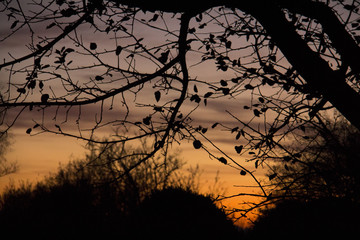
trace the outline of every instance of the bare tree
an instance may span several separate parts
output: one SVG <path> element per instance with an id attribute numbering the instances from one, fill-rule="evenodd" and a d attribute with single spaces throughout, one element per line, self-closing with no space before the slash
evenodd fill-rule
<path id="1" fill-rule="evenodd" d="M 359 163 L 360 154 L 358 149 L 360 138 L 360 132 L 340 116 L 333 119 L 325 118 L 319 118 L 318 121 L 313 121 L 311 125 L 309 123 L 304 130 L 308 136 L 304 138 L 303 136 L 295 136 L 290 148 L 293 154 L 274 159 L 276 163 L 268 175 L 276 174 L 278 176 L 272 179 L 271 184 L 277 191 L 277 197 L 282 198 L 298 199 L 302 200 L 339 198 L 349 202 L 358 203 L 360 202 L 359 194 L 357 190 L 360 184 L 360 180 L 357 174 L 360 168 Z"/>
<path id="2" fill-rule="evenodd" d="M 128 167 L 129 172 L 145 162 L 161 149 L 167 149 L 171 144 L 191 140 L 195 148 L 207 151 L 210 158 L 215 159 L 238 170 L 241 175 L 251 176 L 261 190 L 260 197 L 268 199 L 272 191 L 263 187 L 255 172 L 259 166 L 266 166 L 266 159 L 282 156 L 289 151 L 283 143 L 296 131 L 302 128 L 322 111 L 335 107 L 356 127 L 360 129 L 359 63 L 359 1 L 297 1 L 275 0 L 236 1 L 232 0 L 200 2 L 195 8 L 193 2 L 183 1 L 177 3 L 158 1 L 97 0 L 69 1 L 21 1 L 1 1 L 1 14 L 8 19 L 9 25 L 0 41 L 1 45 L 7 46 L 20 36 L 27 42 L 21 49 L 8 50 L 0 67 L 2 76 L 7 76 L 7 87 L 1 94 L 2 132 L 6 132 L 20 119 L 31 118 L 25 133 L 34 135 L 44 132 L 63 135 L 104 144 L 135 142 L 145 137 L 152 137 L 154 147 L 142 159 Z M 208 109 L 211 105 L 225 100 L 232 102 L 233 106 L 222 110 L 222 118 L 211 123 L 199 124 L 195 117 L 198 109 Z M 226 152 L 208 133 L 215 128 L 224 131 L 235 138 L 233 153 Z M 121 128 L 129 132 L 103 141 L 96 140 L 97 135 L 108 128 Z M 253 162 L 253 168 L 246 167 L 233 154 L 246 157 L 248 162 Z M 248 97 L 245 105 L 242 96 Z"/>

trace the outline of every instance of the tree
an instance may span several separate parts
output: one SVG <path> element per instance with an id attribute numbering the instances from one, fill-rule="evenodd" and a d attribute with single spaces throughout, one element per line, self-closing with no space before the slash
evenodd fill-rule
<path id="1" fill-rule="evenodd" d="M 305 138 L 301 136 L 295 138 L 291 145 L 292 153 L 275 160 L 276 164 L 269 173 L 270 176 L 276 174 L 277 177 L 270 181 L 273 187 L 277 189 L 276 197 L 281 198 L 287 198 L 308 201 L 312 199 L 327 199 L 338 198 L 354 204 L 360 204 L 360 197 L 357 190 L 360 185 L 360 180 L 358 174 L 360 167 L 359 163 L 360 153 L 358 148 L 360 139 L 360 131 L 352 126 L 345 120 L 340 115 L 333 119 L 321 118 L 307 125 L 305 130 L 309 136 Z"/>
<path id="2" fill-rule="evenodd" d="M 359 205 L 354 204 L 345 200 L 327 198 L 323 199 L 314 199 L 307 202 L 292 200 L 287 200 L 279 203 L 274 207 L 263 209 L 262 214 L 256 221 L 254 226 L 250 232 L 249 239 L 253 238 L 257 239 L 263 237 L 276 235 L 278 239 L 286 239 L 295 234 L 300 237 L 305 238 L 309 236 L 325 238 L 330 238 L 334 236 L 346 238 L 359 233 L 359 222 L 358 215 L 360 210 Z"/>
<path id="3" fill-rule="evenodd" d="M 29 113 L 33 121 L 26 130 L 27 135 L 45 132 L 73 137 L 92 142 L 100 142 L 95 137 L 103 130 L 114 126 L 124 129 L 131 129 L 133 134 L 117 135 L 101 143 L 135 142 L 142 138 L 152 136 L 153 148 L 139 161 L 128 168 L 129 172 L 145 162 L 161 149 L 167 149 L 173 142 L 192 141 L 195 149 L 202 149 L 208 152 L 210 157 L 238 170 L 241 176 L 251 176 L 261 189 L 261 197 L 267 199 L 271 193 L 262 186 L 254 171 L 260 166 L 266 166 L 266 160 L 288 152 L 284 144 L 293 131 L 300 129 L 322 111 L 335 107 L 356 127 L 360 128 L 359 64 L 359 1 L 314 1 L 258 0 L 252 1 L 216 0 L 201 2 L 196 8 L 191 1 L 182 1 L 176 4 L 161 1 L 95 0 L 71 1 L 58 0 L 29 4 L 17 1 L 1 1 L 1 11 L 9 18 L 9 30 L 0 41 L 5 46 L 20 34 L 28 35 L 28 43 L 23 55 L 9 53 L 0 65 L 1 73 L 7 74 L 8 86 L 1 95 L 3 132 L 7 131 L 22 117 Z M 232 101 L 236 108 L 221 112 L 223 118 L 215 122 L 200 125 L 193 117 L 197 109 L 208 109 L 213 102 Z M 236 143 L 232 153 L 225 152 L 209 135 L 208 130 L 219 127 L 243 142 Z M 248 169 L 231 154 L 239 154 L 254 163 L 254 169 Z M 86 119 L 85 112 L 90 113 L 95 120 L 91 125 Z M 245 105 L 240 96 L 247 96 L 249 104 Z M 99 108 L 94 111 L 94 104 Z"/>

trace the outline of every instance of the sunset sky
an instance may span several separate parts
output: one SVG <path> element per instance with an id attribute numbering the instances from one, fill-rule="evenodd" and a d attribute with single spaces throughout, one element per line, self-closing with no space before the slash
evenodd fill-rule
<path id="1" fill-rule="evenodd" d="M 70 160 L 80 159 L 84 157 L 86 141 L 64 136 L 58 134 L 42 133 L 37 129 L 33 129 L 32 133 L 27 135 L 26 130 L 33 127 L 37 123 L 44 123 L 50 130 L 56 130 L 55 124 L 60 125 L 62 130 L 74 134 L 79 134 L 78 128 L 82 128 L 84 136 L 90 133 L 85 129 L 90 129 L 100 114 L 100 104 L 91 104 L 81 108 L 81 120 L 79 125 L 75 124 L 79 114 L 79 108 L 47 108 L 43 119 L 42 109 L 37 108 L 32 111 L 25 109 L 10 131 L 12 144 L 7 157 L 8 161 L 16 161 L 19 166 L 19 172 L 0 178 L 0 190 L 10 183 L 16 184 L 20 181 L 30 182 L 39 181 L 46 175 L 57 170 L 60 163 L 64 165 Z M 233 129 L 240 125 L 238 121 L 229 115 L 228 111 L 233 113 L 237 118 L 247 121 L 254 118 L 252 109 L 246 111 L 243 107 L 257 101 L 245 90 L 242 94 L 209 99 L 206 106 L 201 102 L 198 107 L 195 102 L 186 100 L 180 110 L 184 115 L 190 113 L 193 120 L 193 126 L 201 126 L 208 129 L 206 136 L 214 142 L 226 154 L 250 170 L 255 170 L 253 162 L 246 162 L 248 156 L 239 156 L 234 149 L 235 145 L 246 144 L 244 139 L 235 140 L 235 136 L 230 131 L 220 127 L 212 130 L 211 126 L 216 122 L 220 122 Z M 250 175 L 242 176 L 239 170 L 225 165 L 215 159 L 211 159 L 205 151 L 193 149 L 192 141 L 183 140 L 180 145 L 174 142 L 173 149 L 181 151 L 181 157 L 187 164 L 185 168 L 198 165 L 203 172 L 201 180 L 204 184 L 204 192 L 213 182 L 219 171 L 220 181 L 227 190 L 227 194 L 231 195 L 244 192 L 251 193 L 259 193 L 259 188 L 241 188 L 236 186 L 255 186 L 256 184 Z M 1 61 L 19 57 L 30 52 L 29 45 L 32 41 L 40 41 L 42 36 L 53 37 L 62 32 L 55 27 L 47 29 L 51 21 L 43 23 L 37 23 L 33 24 L 34 38 L 29 34 L 29 30 L 26 26 L 21 29 L 0 43 L 0 51 Z M 189 84 L 189 92 L 196 88 L 202 95 L 210 90 L 206 82 L 218 82 L 222 79 L 230 79 L 238 76 L 236 72 L 218 70 L 214 62 L 208 61 L 201 63 L 202 54 L 195 51 L 187 54 L 187 59 L 191 77 L 197 80 Z M 134 30 L 138 39 L 144 38 L 142 44 L 149 46 L 157 46 L 177 39 L 171 33 L 177 36 L 179 29 L 179 19 L 165 15 L 162 23 L 159 19 L 154 26 L 169 29 L 165 33 L 154 28 L 150 28 L 136 22 Z M 123 46 L 131 42 L 126 37 L 115 40 L 115 34 L 98 33 L 87 24 L 83 24 L 75 33 L 69 34 L 73 38 L 78 37 L 87 48 L 91 42 L 96 42 L 98 51 L 108 51 L 116 48 L 116 44 Z M 154 103 L 154 88 L 150 83 L 137 95 L 129 93 L 126 97 L 128 106 L 131 111 L 130 120 L 139 121 L 148 115 L 147 109 L 134 104 L 134 100 L 138 104 Z M 76 46 L 69 38 L 65 38 L 56 45 L 53 50 L 60 49 L 64 46 L 75 49 L 75 53 L 70 53 L 67 58 L 73 60 L 72 67 L 81 66 L 90 66 L 96 62 L 92 57 L 86 57 L 87 51 L 80 46 Z M 123 117 L 125 113 L 125 107 L 120 104 L 122 98 L 118 96 L 112 101 L 119 103 L 110 111 L 111 99 L 104 102 L 103 122 L 110 121 Z M 28 95 L 28 100 L 39 101 L 41 94 L 55 92 L 60 95 L 63 90 L 59 82 L 49 81 L 44 81 L 44 88 L 40 92 L 36 89 Z M 104 73 L 104 69 L 97 67 L 89 69 L 80 69 L 72 71 L 70 76 L 80 82 L 86 82 L 95 77 Z M 9 79 L 16 83 L 23 83 L 27 72 L 18 72 L 13 75 L 9 74 L 9 68 L 0 71 L 0 87 L 6 90 Z M 233 54 L 244 55 L 243 64 L 248 66 L 253 60 L 253 56 L 248 56 L 250 48 L 241 48 L 248 45 L 244 38 L 240 39 L 233 39 L 232 48 L 239 48 L 238 52 L 230 52 L 229 56 Z M 208 21 L 205 29 L 197 29 L 197 36 L 208 37 L 210 32 L 220 31 L 217 21 L 212 21 L 209 14 L 203 21 Z M 122 51 L 120 62 L 113 52 L 102 55 L 104 61 L 116 65 L 117 60 L 120 67 L 126 67 L 127 56 L 130 52 Z M 137 71 L 150 73 L 159 67 L 153 61 L 143 57 L 137 61 Z M 0 36 L 6 36 L 12 32 L 10 27 L 15 20 L 7 21 L 7 15 L 0 15 Z M 96 138 L 110 137 L 118 126 L 114 124 L 96 131 Z M 3 128 L 12 121 L 22 109 L 16 108 L 7 112 Z M 164 103 L 177 97 L 178 92 L 170 92 L 166 95 L 163 94 L 160 102 Z M 265 176 L 265 170 L 259 167 L 254 175 L 260 178 Z M 14 70 L 34 63 L 32 59 L 19 65 L 15 65 Z M 246 198 L 237 198 L 231 202 L 234 207 L 246 200 Z M 142 14 L 138 18 L 151 19 L 155 13 Z M 207 143 L 207 148 L 215 150 L 217 158 L 224 155 Z M 170 49 L 170 58 L 176 56 L 176 49 Z M 190 26 L 197 26 L 200 24 L 193 20 Z M 258 118 L 252 122 L 259 123 L 265 120 Z M 195 41 L 192 47 L 196 50 L 199 46 Z M 48 61 L 53 65 L 54 57 L 49 57 Z M 109 85 L 114 86 L 118 82 L 114 82 Z M 23 9 L 28 5 L 24 4 Z"/>

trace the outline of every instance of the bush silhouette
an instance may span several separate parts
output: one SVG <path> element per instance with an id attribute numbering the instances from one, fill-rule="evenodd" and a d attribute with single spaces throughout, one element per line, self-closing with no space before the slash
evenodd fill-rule
<path id="1" fill-rule="evenodd" d="M 201 239 L 224 239 L 230 237 L 235 237 L 240 236 L 239 232 L 221 209 L 218 208 L 210 197 L 179 188 L 168 188 L 153 193 L 150 197 L 144 200 L 139 209 L 139 218 L 141 221 L 141 237 L 147 237 L 177 239 L 197 237 L 201 237 Z"/>
<path id="2" fill-rule="evenodd" d="M 116 208 L 115 199 L 106 199 L 109 205 L 97 201 L 100 197 L 96 195 L 95 187 L 86 183 L 75 185 L 65 185 L 48 188 L 40 188 L 39 186 L 35 189 L 25 188 L 14 191 L 3 199 L 0 214 L 0 224 L 3 234 L 11 234 L 16 233 L 28 237 L 37 237 L 37 239 L 67 239 L 99 237 L 128 237 L 132 238 L 149 237 L 165 238 L 193 236 L 210 238 L 231 237 L 238 236 L 238 232 L 231 221 L 226 216 L 222 210 L 216 207 L 211 198 L 179 188 L 172 188 L 155 191 L 151 196 L 147 198 L 135 209 L 125 212 Z"/>
<path id="3" fill-rule="evenodd" d="M 35 237 L 39 239 L 63 239 L 108 238 L 113 237 L 134 239 L 134 237 L 158 235 L 168 236 L 173 233 L 185 235 L 194 234 L 217 236 L 237 234 L 232 223 L 221 210 L 217 208 L 210 197 L 206 197 L 197 193 L 194 180 L 196 172 L 189 175 L 175 174 L 175 171 L 181 167 L 181 163 L 174 157 L 168 157 L 165 165 L 160 158 L 155 158 L 124 176 L 120 175 L 122 171 L 127 169 L 126 163 L 130 165 L 137 161 L 137 155 L 131 155 L 125 158 L 127 152 L 123 149 L 114 147 L 106 149 L 91 149 L 90 153 L 84 160 L 71 162 L 56 173 L 33 186 L 25 184 L 17 188 L 10 186 L 0 197 L 0 227 L 4 235 L 21 234 L 25 237 Z M 116 169 L 119 173 L 114 175 Z"/>
<path id="4" fill-rule="evenodd" d="M 319 199 L 305 202 L 292 200 L 283 201 L 272 208 L 263 211 L 261 216 L 257 220 L 252 230 L 252 237 L 260 238 L 261 237 L 275 236 L 280 239 L 292 237 L 320 237 L 323 239 L 326 237 L 332 237 L 357 236 L 360 232 L 360 222 L 359 217 L 360 211 L 360 207 L 346 200 L 325 198 L 327 199 Z"/>
<path id="5" fill-rule="evenodd" d="M 94 190 L 95 187 L 86 183 L 79 184 L 67 184 L 51 187 L 38 185 L 34 190 L 29 187 L 18 190 L 13 190 L 11 194 L 7 193 L 7 196 L 3 196 L 0 212 L 0 224 L 3 233 L 10 234 L 9 236 L 15 233 L 29 237 L 35 237 L 39 239 L 66 239 L 81 238 L 95 236 L 113 235 L 117 232 L 113 231 L 120 227 L 124 221 L 124 217 L 118 209 L 109 206 L 106 208 L 98 201 L 99 197 Z M 113 211 L 109 214 L 110 210 Z"/>

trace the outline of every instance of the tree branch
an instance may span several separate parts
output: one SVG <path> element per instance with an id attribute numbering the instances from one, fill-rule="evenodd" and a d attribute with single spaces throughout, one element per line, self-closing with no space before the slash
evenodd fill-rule
<path id="1" fill-rule="evenodd" d="M 80 101 L 75 101 L 47 102 L 28 102 L 2 103 L 1 102 L 0 107 L 6 107 L 29 106 L 72 106 L 85 105 L 98 102 L 112 97 L 120 93 L 142 84 L 155 78 L 159 76 L 165 72 L 175 64 L 178 62 L 179 58 L 180 57 L 176 57 L 173 59 L 162 68 L 157 71 L 156 72 L 145 77 L 137 81 L 127 84 L 127 85 L 100 96 L 91 99 Z"/>
<path id="2" fill-rule="evenodd" d="M 316 2 L 308 0 L 296 1 L 279 0 L 280 6 L 288 9 L 289 11 L 298 13 L 311 18 L 318 20 L 321 24 L 325 32 L 327 33 L 331 40 L 333 45 L 341 56 L 344 62 L 349 65 L 354 73 L 360 73 L 360 63 L 359 59 L 360 53 L 360 48 L 350 34 L 346 30 L 344 24 L 341 23 L 338 18 L 332 10 L 322 2 Z"/>
<path id="3" fill-rule="evenodd" d="M 245 11 L 249 13 L 259 21 L 283 53 L 289 62 L 316 92 L 320 93 L 350 121 L 355 126 L 360 130 L 360 114 L 353 114 L 360 111 L 360 95 L 346 83 L 344 78 L 340 76 L 329 67 L 328 63 L 321 58 L 317 53 L 313 52 L 310 48 L 296 32 L 294 28 L 286 19 L 283 12 L 277 6 L 270 2 L 260 0 L 262 7 L 259 7 L 258 4 L 247 4 Z"/>
<path id="4" fill-rule="evenodd" d="M 37 50 L 25 56 L 19 58 L 12 61 L 3 63 L 4 64 L 0 64 L 0 70 L 4 67 L 16 64 L 26 60 L 30 58 L 35 57 L 49 50 L 58 42 L 81 24 L 89 17 L 90 13 L 86 12 L 83 16 L 80 17 L 77 21 L 72 24 L 68 25 L 64 30 L 63 33 L 58 36 L 53 40 L 46 45 L 37 49 Z"/>

